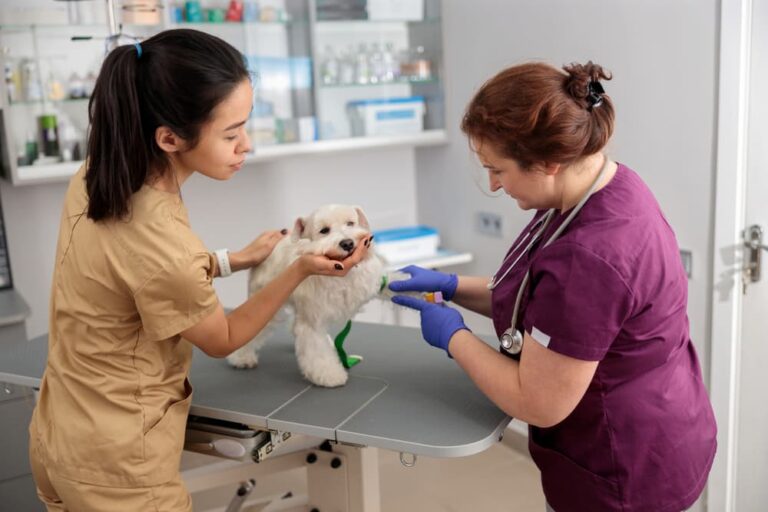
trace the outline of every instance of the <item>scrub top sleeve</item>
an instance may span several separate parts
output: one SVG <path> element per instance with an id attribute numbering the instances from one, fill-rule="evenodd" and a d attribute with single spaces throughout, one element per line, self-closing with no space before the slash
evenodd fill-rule
<path id="1" fill-rule="evenodd" d="M 550 349 L 567 356 L 590 361 L 602 360 L 630 314 L 634 303 L 634 295 L 624 280 L 612 265 L 581 245 L 566 242 L 556 244 L 543 250 L 531 267 L 531 283 L 523 318 L 524 329 L 535 339 Z"/>
<path id="2" fill-rule="evenodd" d="M 212 284 L 214 267 L 212 257 L 209 253 L 197 253 L 184 256 L 171 261 L 144 284 L 133 296 L 142 322 L 145 337 L 150 340 L 161 340 L 169 338 L 193 326 L 213 312 L 219 304 L 218 298 Z"/>

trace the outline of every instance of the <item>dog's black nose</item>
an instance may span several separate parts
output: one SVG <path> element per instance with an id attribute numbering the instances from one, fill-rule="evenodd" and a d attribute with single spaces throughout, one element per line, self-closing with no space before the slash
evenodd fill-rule
<path id="1" fill-rule="evenodd" d="M 354 241 L 351 239 L 345 239 L 340 242 L 339 241 L 339 246 L 344 250 L 348 252 L 351 252 L 354 248 Z"/>

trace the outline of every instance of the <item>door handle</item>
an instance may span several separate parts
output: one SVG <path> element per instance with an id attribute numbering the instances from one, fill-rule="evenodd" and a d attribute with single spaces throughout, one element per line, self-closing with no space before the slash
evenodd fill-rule
<path id="1" fill-rule="evenodd" d="M 759 281 L 761 277 L 762 255 L 762 250 L 768 251 L 768 245 L 763 244 L 763 235 L 762 228 L 758 225 L 752 225 L 745 230 L 744 235 L 744 244 L 749 253 L 745 259 L 744 276 L 744 290 L 746 293 L 746 284 Z"/>

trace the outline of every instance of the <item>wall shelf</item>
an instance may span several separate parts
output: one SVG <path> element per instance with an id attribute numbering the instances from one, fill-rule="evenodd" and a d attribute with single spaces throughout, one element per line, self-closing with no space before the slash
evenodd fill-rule
<path id="1" fill-rule="evenodd" d="M 443 144 L 447 142 L 447 133 L 443 130 L 431 130 L 419 134 L 375 137 L 362 137 L 346 139 L 318 141 L 307 143 L 280 144 L 258 147 L 253 154 L 246 157 L 246 165 L 259 162 L 272 161 L 296 156 L 311 155 L 399 146 L 404 147 L 412 147 L 427 146 Z M 24 166 L 18 166 L 16 185 L 31 185 L 47 183 L 59 183 L 68 181 L 77 171 L 84 161 L 73 161 L 53 164 Z"/>
<path id="2" fill-rule="evenodd" d="M 257 150 L 245 160 L 250 163 L 297 156 L 400 146 L 420 146 L 446 143 L 444 98 L 441 13 L 440 0 L 423 0 L 423 19 L 398 19 L 412 16 L 401 10 L 376 14 L 382 19 L 321 20 L 325 6 L 316 0 L 291 0 L 275 10 L 275 19 L 260 21 L 188 22 L 176 20 L 177 9 L 162 9 L 160 24 L 149 26 L 127 25 L 129 32 L 141 40 L 167 28 L 191 28 L 208 32 L 229 42 L 243 54 L 253 78 L 254 108 L 246 128 Z M 88 99 L 12 101 L 8 98 L 36 97 L 62 87 L 67 94 L 78 82 L 97 73 L 104 56 L 107 25 L 48 23 L 43 15 L 29 23 L 16 23 L 14 17 L 0 16 L 0 35 L 0 45 L 8 49 L 0 57 L 0 65 L 6 69 L 6 80 L 0 82 L 0 139 L 5 178 L 15 185 L 68 181 L 83 162 L 22 166 L 32 158 L 27 152 L 34 135 L 39 152 L 42 148 L 41 115 L 54 116 L 61 155 L 77 154 L 75 147 L 85 148 L 85 135 L 88 130 Z M 78 19 L 97 19 L 83 11 Z M 71 40 L 89 33 L 89 40 Z M 88 10 L 90 3 L 83 2 L 80 11 Z"/>

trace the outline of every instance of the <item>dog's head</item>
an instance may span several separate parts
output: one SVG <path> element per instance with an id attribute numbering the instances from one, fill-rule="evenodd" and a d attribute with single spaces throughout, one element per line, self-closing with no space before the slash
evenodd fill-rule
<path id="1" fill-rule="evenodd" d="M 308 240 L 307 252 L 315 254 L 322 254 L 332 259 L 343 260 L 354 251 L 360 238 L 369 233 L 369 226 L 368 221 L 361 207 L 346 205 L 326 205 L 316 210 L 308 216 L 296 220 L 291 237 L 293 241 Z"/>

